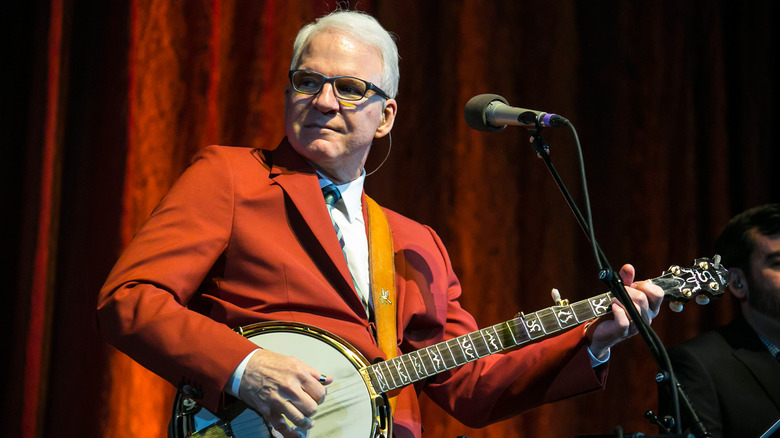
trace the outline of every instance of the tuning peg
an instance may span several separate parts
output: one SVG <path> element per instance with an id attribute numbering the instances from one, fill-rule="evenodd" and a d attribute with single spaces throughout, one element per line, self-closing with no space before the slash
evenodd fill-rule
<path id="1" fill-rule="evenodd" d="M 715 254 L 712 260 L 713 262 L 714 267 L 717 269 L 719 269 L 721 260 L 721 256 L 717 254 Z"/>
<path id="2" fill-rule="evenodd" d="M 683 303 L 682 303 L 678 301 L 671 301 L 670 303 L 669 301 L 669 306 L 672 311 L 678 313 L 682 311 L 683 307 Z"/>
<path id="3" fill-rule="evenodd" d="M 552 298 L 556 305 L 561 306 L 568 306 L 570 302 L 566 299 L 562 299 L 558 289 L 554 288 L 552 288 L 551 293 Z"/>
<path id="4" fill-rule="evenodd" d="M 703 294 L 699 294 L 701 295 L 697 295 L 695 299 L 696 303 L 700 305 L 705 305 L 709 303 L 710 302 L 710 298 L 707 295 Z"/>

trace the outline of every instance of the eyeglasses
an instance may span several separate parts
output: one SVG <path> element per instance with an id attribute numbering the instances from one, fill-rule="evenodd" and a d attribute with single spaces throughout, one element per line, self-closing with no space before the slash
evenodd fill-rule
<path id="1" fill-rule="evenodd" d="M 347 101 L 358 101 L 365 97 L 366 93 L 370 90 L 385 99 L 391 99 L 387 94 L 378 87 L 372 83 L 355 77 L 345 76 L 327 77 L 317 72 L 306 70 L 293 70 L 289 72 L 289 78 L 293 89 L 299 93 L 309 95 L 315 95 L 319 93 L 325 83 L 330 83 L 334 90 L 337 98 Z"/>

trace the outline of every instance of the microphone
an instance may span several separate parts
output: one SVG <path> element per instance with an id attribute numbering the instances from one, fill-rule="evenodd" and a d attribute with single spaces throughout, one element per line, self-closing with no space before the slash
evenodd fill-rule
<path id="1" fill-rule="evenodd" d="M 504 129 L 507 125 L 520 126 L 527 128 L 548 127 L 555 127 L 567 125 L 568 120 L 559 115 L 527 109 L 509 106 L 507 100 L 501 96 L 493 94 L 481 94 L 470 99 L 465 107 L 464 116 L 468 125 L 475 130 L 491 132 L 496 132 Z"/>

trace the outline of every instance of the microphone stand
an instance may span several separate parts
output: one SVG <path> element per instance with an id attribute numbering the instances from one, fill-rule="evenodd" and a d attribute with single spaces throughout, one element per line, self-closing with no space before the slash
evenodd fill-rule
<path id="1" fill-rule="evenodd" d="M 635 325 L 661 370 L 657 377 L 658 383 L 668 379 L 673 392 L 676 392 L 675 402 L 676 420 L 681 419 L 677 399 L 683 401 L 683 405 L 692 420 L 692 427 L 697 438 L 711 437 L 696 413 L 682 387 L 677 381 L 673 371 L 671 363 L 664 347 L 657 335 L 642 318 L 634 305 L 620 277 L 611 267 L 605 255 L 596 241 L 592 225 L 588 226 L 588 221 L 584 218 L 552 162 L 549 155 L 549 147 L 539 133 L 543 127 L 537 117 L 535 129 L 529 129 L 533 149 L 537 156 L 543 160 L 583 231 L 591 243 L 599 270 L 598 276 L 608 287 L 610 291 L 623 305 Z M 679 420 L 676 424 L 664 424 L 656 420 L 656 424 L 670 434 L 671 428 L 676 426 L 677 436 L 682 437 Z M 571 124 L 567 121 L 566 123 L 574 133 L 576 139 L 576 132 Z M 586 199 L 587 201 L 587 187 L 584 187 Z M 580 155 L 580 162 L 584 161 Z M 673 418 L 671 423 L 676 422 Z"/>

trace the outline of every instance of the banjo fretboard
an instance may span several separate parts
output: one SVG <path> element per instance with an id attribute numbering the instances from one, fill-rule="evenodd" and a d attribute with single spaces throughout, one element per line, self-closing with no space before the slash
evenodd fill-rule
<path id="1" fill-rule="evenodd" d="M 522 314 L 516 318 L 409 353 L 368 366 L 364 370 L 377 390 L 383 393 L 391 391 L 476 360 L 578 325 L 611 312 L 610 303 L 614 295 L 608 292 L 574 303 L 549 307 L 530 314 Z M 659 277 L 649 280 L 662 288 L 666 296 L 673 298 L 673 309 L 681 310 L 682 303 L 695 297 L 703 303 L 707 302 L 710 296 L 721 296 L 727 284 L 726 271 L 719 263 L 717 255 L 714 261 L 706 258 L 696 259 L 691 269 L 673 265 Z"/>
<path id="2" fill-rule="evenodd" d="M 549 307 L 530 314 L 524 314 L 508 321 L 448 340 L 411 353 L 405 354 L 367 367 L 368 373 L 376 389 L 382 392 L 388 392 L 476 360 L 517 346 L 575 326 L 610 312 L 611 293 L 606 293 L 568 305 Z"/>

